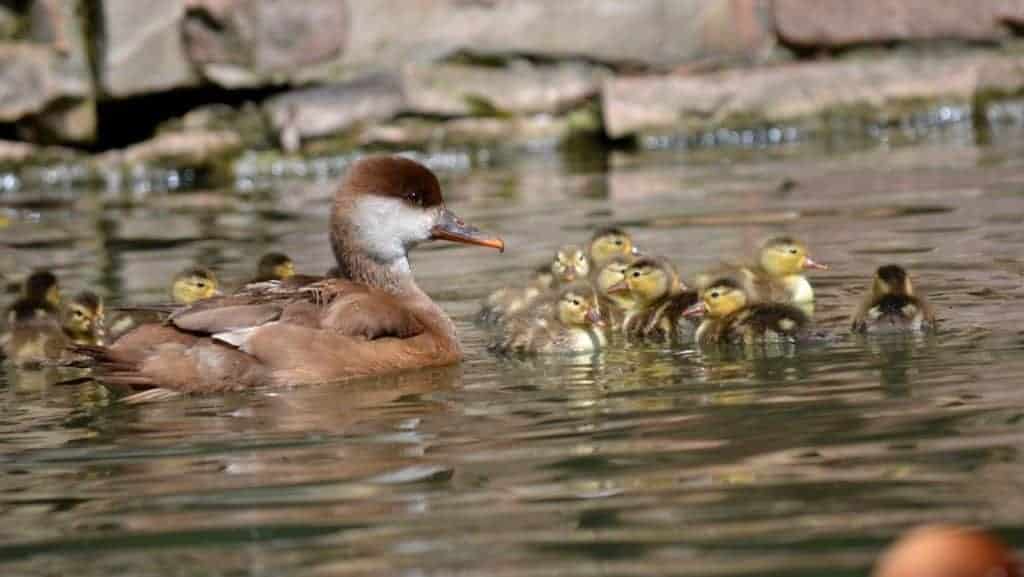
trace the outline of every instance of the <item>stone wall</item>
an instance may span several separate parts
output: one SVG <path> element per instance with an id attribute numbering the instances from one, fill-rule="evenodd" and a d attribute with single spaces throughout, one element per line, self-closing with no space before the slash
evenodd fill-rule
<path id="1" fill-rule="evenodd" d="M 257 94 L 254 105 L 219 115 L 198 110 L 187 119 L 169 119 L 163 130 L 184 133 L 172 140 L 180 147 L 191 131 L 202 137 L 246 126 L 230 146 L 278 146 L 290 152 L 329 141 L 338 146 L 372 143 L 412 145 L 439 141 L 510 141 L 564 138 L 578 132 L 613 138 L 708 129 L 738 123 L 803 122 L 838 108 L 880 111 L 919 101 L 969 101 L 984 92 L 1017 93 L 1024 87 L 1024 73 L 1014 45 L 1024 20 L 1024 0 L 525 0 L 39 0 L 0 3 L 0 120 L 22 141 L 79 146 L 102 143 L 111 123 L 132 121 L 113 114 L 98 118 L 97 105 L 117 111 L 117 102 L 182 91 L 205 94 L 211 106 L 242 89 Z M 954 55 L 892 53 L 893 45 L 929 45 L 950 40 L 962 43 Z M 880 47 L 870 58 L 850 58 L 851 48 Z M 241 110 L 259 118 L 238 119 Z"/>

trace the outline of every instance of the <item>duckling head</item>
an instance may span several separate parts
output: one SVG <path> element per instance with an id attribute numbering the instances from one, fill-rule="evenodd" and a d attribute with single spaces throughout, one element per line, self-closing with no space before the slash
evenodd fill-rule
<path id="1" fill-rule="evenodd" d="M 283 280 L 291 277 L 296 274 L 294 263 L 290 257 L 282 253 L 272 252 L 262 256 L 258 264 L 258 269 L 257 274 L 258 278 L 272 280 Z"/>
<path id="2" fill-rule="evenodd" d="M 84 291 L 77 294 L 62 307 L 61 321 L 63 330 L 73 342 L 80 344 L 95 344 L 102 338 L 104 330 L 104 307 L 102 299 L 92 291 Z"/>
<path id="3" fill-rule="evenodd" d="M 602 267 L 595 278 L 595 287 L 600 296 L 609 298 L 620 304 L 632 300 L 626 279 L 626 275 L 631 263 L 631 259 L 619 257 L 612 260 Z M 616 291 L 612 291 L 612 287 L 617 287 Z"/>
<path id="4" fill-rule="evenodd" d="M 660 259 L 642 258 L 630 265 L 625 273 L 624 287 L 620 285 L 613 286 L 609 291 L 613 294 L 627 290 L 638 301 L 642 303 L 649 303 L 657 300 L 669 294 L 676 282 L 675 277 L 668 263 Z"/>
<path id="5" fill-rule="evenodd" d="M 783 277 L 798 274 L 807 269 L 816 269 L 827 270 L 827 266 L 814 261 L 809 255 L 806 245 L 800 241 L 790 237 L 775 237 L 765 242 L 759 252 L 759 264 L 767 273 L 774 277 Z"/>
<path id="6" fill-rule="evenodd" d="M 745 307 L 748 301 L 747 294 L 739 283 L 731 279 L 723 278 L 712 282 L 708 288 L 703 291 L 700 301 L 686 310 L 683 315 L 688 317 L 704 315 L 713 319 L 723 318 Z"/>
<path id="7" fill-rule="evenodd" d="M 578 327 L 591 326 L 604 326 L 604 322 L 600 312 L 594 291 L 587 284 L 575 284 L 561 291 L 557 307 L 559 321 L 568 326 Z"/>
<path id="8" fill-rule="evenodd" d="M 34 272 L 25 280 L 23 288 L 23 297 L 27 300 L 37 303 L 50 305 L 54 307 L 59 307 L 61 300 L 61 296 L 57 278 L 51 271 L 44 270 Z"/>
<path id="9" fill-rule="evenodd" d="M 591 238 L 588 249 L 590 259 L 596 267 L 601 267 L 613 259 L 621 257 L 631 257 L 637 254 L 636 248 L 630 235 L 621 229 L 612 228 L 598 230 Z"/>
<path id="10" fill-rule="evenodd" d="M 911 282 L 906 270 L 897 265 L 885 265 L 877 269 L 872 286 L 872 295 L 877 298 L 887 296 L 913 296 L 914 290 Z"/>
<path id="11" fill-rule="evenodd" d="M 573 245 L 568 245 L 558 250 L 551 265 L 551 271 L 557 281 L 563 284 L 573 282 L 578 279 L 584 278 L 589 274 L 590 268 L 590 263 L 586 254 L 580 247 Z"/>
<path id="12" fill-rule="evenodd" d="M 172 286 L 172 296 L 175 303 L 188 305 L 220 294 L 218 288 L 219 284 L 217 278 L 212 271 L 203 267 L 191 267 L 181 272 L 175 276 Z"/>

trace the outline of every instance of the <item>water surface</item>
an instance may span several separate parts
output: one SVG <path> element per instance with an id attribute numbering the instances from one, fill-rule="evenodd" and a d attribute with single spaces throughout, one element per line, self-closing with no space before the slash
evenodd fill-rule
<path id="1" fill-rule="evenodd" d="M 119 403 L 99 386 L 56 387 L 60 373 L 7 371 L 0 379 L 0 571 L 6 575 L 286 575 L 864 575 L 880 548 L 902 528 L 940 519 L 990 526 L 1016 546 L 1024 545 L 1024 280 L 1024 166 L 1019 135 L 976 146 L 974 138 L 918 142 L 915 147 L 813 147 L 624 153 L 579 158 L 546 154 L 494 159 L 455 155 L 435 157 L 450 206 L 476 225 L 503 235 L 510 249 L 503 255 L 477 248 L 432 245 L 413 254 L 418 280 L 457 321 L 468 355 L 462 366 L 356 383 L 185 398 L 139 405 Z M 743 256 L 768 235 L 784 233 L 807 239 L 815 257 L 834 268 L 813 278 L 819 297 L 817 322 L 840 336 L 875 266 L 893 261 L 907 266 L 938 309 L 942 328 L 935 337 L 863 341 L 843 336 L 833 344 L 772 355 L 708 355 L 695 350 L 637 346 L 592 357 L 535 360 L 497 358 L 486 351 L 487 334 L 472 323 L 478 300 L 495 288 L 519 281 L 562 242 L 582 240 L 607 223 L 628 227 L 644 250 L 668 255 L 689 275 L 725 257 Z M 97 286 L 114 301 L 161 301 L 173 272 L 194 262 L 214 267 L 230 283 L 245 279 L 260 254 L 273 248 L 291 253 L 301 271 L 322 272 L 331 264 L 325 233 L 327 207 L 344 159 L 282 166 L 275 174 L 244 173 L 230 190 L 154 185 L 147 179 L 83 186 L 52 179 L 48 187 L 20 184 L 0 196 L 8 222 L 0 232 L 6 277 L 34 266 L 53 266 L 69 289 Z"/>

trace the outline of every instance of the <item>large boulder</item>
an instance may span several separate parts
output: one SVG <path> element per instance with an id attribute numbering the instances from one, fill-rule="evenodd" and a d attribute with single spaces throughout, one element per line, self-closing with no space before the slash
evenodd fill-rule
<path id="1" fill-rule="evenodd" d="M 997 41 L 1009 35 L 1008 23 L 1018 24 L 1024 17 L 1024 0 L 895 0 L 774 0 L 774 15 L 779 36 L 790 44 L 815 47 L 840 47 L 850 45 L 899 41 L 950 39 L 985 41 Z"/>
<path id="2" fill-rule="evenodd" d="M 375 75 L 355 80 L 329 85 L 294 90 L 269 99 L 264 104 L 272 128 L 278 135 L 283 147 L 291 152 L 297 149 L 302 140 L 327 136 L 345 132 L 358 124 L 386 120 L 398 113 L 405 104 L 398 78 L 390 75 Z"/>
<path id="3" fill-rule="evenodd" d="M 301 77 L 303 69 L 327 63 L 337 59 L 344 46 L 348 33 L 347 3 L 343 0 L 305 0 L 301 2 L 274 0 L 188 0 L 184 29 L 189 56 L 205 77 L 218 84 L 231 87 L 260 85 L 269 81 L 289 81 Z"/>
<path id="4" fill-rule="evenodd" d="M 374 2 L 349 2 L 349 35 L 341 64 L 357 67 L 372 64 L 397 66 L 410 61 L 429 61 L 460 50 L 480 54 L 524 54 L 552 58 L 578 57 L 588 60 L 669 68 L 700 58 L 755 55 L 772 42 L 765 0 L 557 0 L 375 0 Z"/>
<path id="5" fill-rule="evenodd" d="M 0 44 L 0 122 L 13 122 L 41 111 L 60 98 L 74 100 L 88 98 L 91 94 L 91 87 L 87 79 L 75 74 L 66 73 L 64 59 L 48 46 L 28 44 Z"/>
<path id="6" fill-rule="evenodd" d="M 186 0 L 103 0 L 99 5 L 98 23 L 102 36 L 99 40 L 98 74 L 103 92 L 110 97 L 125 97 L 197 85 L 199 80 L 185 49 L 182 32 Z"/>
<path id="7" fill-rule="evenodd" d="M 927 101 L 970 103 L 976 95 L 989 91 L 1018 92 L 1024 89 L 1024 60 L 991 53 L 951 58 L 899 58 L 802 63 L 779 67 L 729 71 L 697 76 L 649 76 L 612 78 L 605 83 L 602 100 L 605 127 L 611 137 L 620 137 L 638 134 L 688 133 L 725 126 L 748 127 L 769 124 L 814 123 L 833 113 L 858 115 L 868 119 L 898 118 Z"/>
<path id="8" fill-rule="evenodd" d="M 600 88 L 602 73 L 596 68 L 580 64 L 565 64 L 554 66 L 535 66 L 524 63 L 502 68 L 437 63 L 439 64 L 410 64 L 403 68 L 402 81 L 408 110 L 419 114 L 453 116 L 465 116 L 488 112 L 521 114 L 555 112 L 566 110 L 597 94 Z"/>
<path id="9" fill-rule="evenodd" d="M 97 133 L 97 120 L 95 94 L 89 58 L 89 48 L 84 15 L 86 11 L 83 0 L 36 0 L 30 7 L 28 15 L 29 36 L 33 41 L 49 45 L 55 53 L 54 62 L 56 74 L 62 78 L 64 84 L 84 88 L 84 93 L 74 98 L 66 94 L 45 108 L 26 125 L 27 131 L 33 140 L 52 140 L 71 143 L 89 143 L 95 140 Z"/>

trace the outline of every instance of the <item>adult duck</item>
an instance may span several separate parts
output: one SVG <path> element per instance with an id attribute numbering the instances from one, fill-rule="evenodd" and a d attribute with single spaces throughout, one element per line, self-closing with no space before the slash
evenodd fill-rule
<path id="1" fill-rule="evenodd" d="M 173 313 L 165 324 L 144 325 L 129 333 L 110 347 L 80 347 L 97 361 L 98 375 L 104 383 L 140 389 L 156 387 L 189 392 L 220 391 L 267 385 L 289 385 L 337 381 L 457 363 L 463 355 L 452 320 L 416 285 L 408 260 L 408 251 L 419 242 L 437 239 L 504 249 L 503 241 L 466 224 L 445 206 L 439 181 L 429 169 L 407 158 L 374 155 L 353 163 L 336 194 L 330 221 L 330 239 L 341 277 L 299 282 L 289 280 L 251 285 L 233 295 L 204 300 Z"/>

